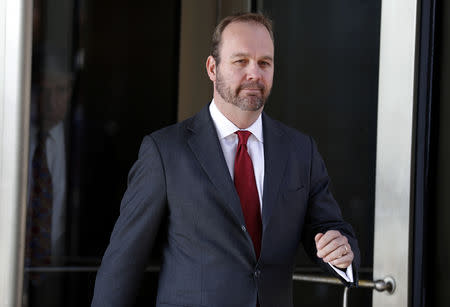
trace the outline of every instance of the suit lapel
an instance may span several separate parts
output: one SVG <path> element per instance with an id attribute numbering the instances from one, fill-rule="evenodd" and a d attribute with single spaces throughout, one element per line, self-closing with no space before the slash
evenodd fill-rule
<path id="1" fill-rule="evenodd" d="M 207 104 L 188 124 L 186 128 L 190 131 L 187 141 L 193 153 L 210 180 L 216 188 L 220 196 L 227 204 L 241 226 L 245 223 L 239 198 L 228 170 L 218 138 L 216 130 L 209 113 L 209 108 Z M 274 121 L 263 113 L 264 153 L 265 166 L 262 213 L 263 231 L 263 236 L 277 202 L 280 191 L 280 187 L 287 163 L 288 153 L 288 146 L 289 140 L 285 134 Z"/>
<path id="2" fill-rule="evenodd" d="M 274 121 L 263 113 L 264 152 L 265 167 L 264 180 L 262 213 L 263 233 L 267 226 L 270 218 L 277 203 L 277 199 L 280 192 L 280 187 L 286 167 L 288 155 L 288 145 L 289 140 L 281 129 L 277 125 Z"/>
<path id="3" fill-rule="evenodd" d="M 186 128 L 192 132 L 188 138 L 188 143 L 192 151 L 218 192 L 228 205 L 241 226 L 245 224 L 239 198 L 230 175 L 218 138 L 215 126 L 210 116 L 209 109 L 209 105 L 206 105 L 188 124 Z"/>

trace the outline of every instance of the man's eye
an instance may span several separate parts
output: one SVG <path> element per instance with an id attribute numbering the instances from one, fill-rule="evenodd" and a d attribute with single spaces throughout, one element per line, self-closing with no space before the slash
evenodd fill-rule
<path id="1" fill-rule="evenodd" d="M 240 64 L 245 64 L 247 61 L 244 59 L 238 59 L 240 60 L 236 60 L 235 63 Z"/>
<path id="2" fill-rule="evenodd" d="M 270 63 L 265 61 L 261 61 L 260 64 L 261 66 L 265 67 L 269 67 L 270 65 Z"/>

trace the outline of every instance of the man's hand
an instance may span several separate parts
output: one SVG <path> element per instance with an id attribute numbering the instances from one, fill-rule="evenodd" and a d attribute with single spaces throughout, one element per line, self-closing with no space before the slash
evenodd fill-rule
<path id="1" fill-rule="evenodd" d="M 342 235 L 339 231 L 335 230 L 328 230 L 325 234 L 319 233 L 315 236 L 315 240 L 317 251 L 317 256 L 325 262 L 329 263 L 341 269 L 346 269 L 352 262 L 354 258 L 354 255 L 346 237 Z"/>

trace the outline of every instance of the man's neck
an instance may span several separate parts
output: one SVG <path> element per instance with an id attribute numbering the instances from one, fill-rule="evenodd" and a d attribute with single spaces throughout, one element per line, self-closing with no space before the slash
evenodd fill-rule
<path id="1" fill-rule="evenodd" d="M 246 111 L 242 110 L 238 107 L 230 103 L 224 101 L 218 97 L 214 97 L 214 102 L 217 107 L 222 114 L 236 126 L 241 129 L 245 129 L 251 126 L 258 118 L 262 112 L 263 108 L 256 111 Z"/>

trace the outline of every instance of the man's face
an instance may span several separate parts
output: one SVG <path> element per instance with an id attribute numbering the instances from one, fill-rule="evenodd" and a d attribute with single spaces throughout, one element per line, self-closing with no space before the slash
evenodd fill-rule
<path id="1" fill-rule="evenodd" d="M 53 74 L 51 73 L 44 76 L 42 81 L 36 84 L 38 90 L 32 100 L 32 107 L 34 111 L 32 115 L 34 123 L 40 125 L 43 130 L 48 130 L 63 120 L 67 112 L 72 91 L 72 82 L 70 76 L 65 74 Z"/>
<path id="2" fill-rule="evenodd" d="M 257 111 L 263 107 L 272 87 L 274 67 L 274 48 L 272 40 L 266 28 L 262 25 L 255 23 L 236 22 L 227 26 L 223 32 L 221 44 L 219 52 L 220 56 L 220 62 L 216 67 L 216 74 L 214 82 L 215 89 L 220 96 L 225 102 L 233 104 L 242 110 L 247 111 Z"/>

